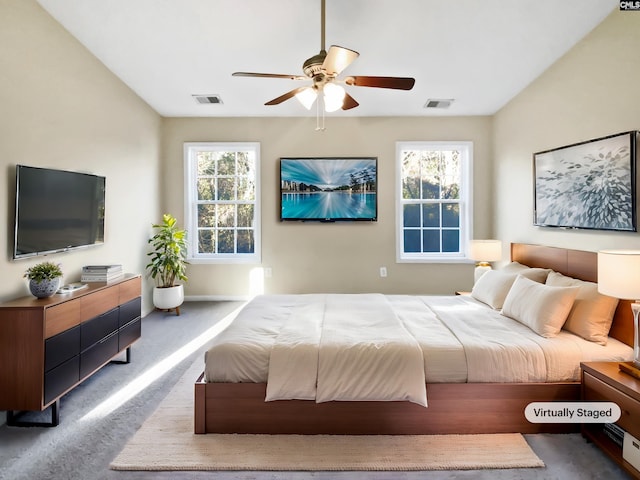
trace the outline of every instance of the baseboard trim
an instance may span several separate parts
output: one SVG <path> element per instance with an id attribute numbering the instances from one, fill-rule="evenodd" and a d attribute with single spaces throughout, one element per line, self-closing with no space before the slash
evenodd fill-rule
<path id="1" fill-rule="evenodd" d="M 188 296 L 185 296 L 184 301 L 191 301 L 195 302 L 200 301 L 246 301 L 250 300 L 251 296 L 239 296 L 217 295 L 192 295 Z"/>
<path id="2" fill-rule="evenodd" d="M 217 301 L 240 301 L 245 302 L 253 298 L 249 296 L 238 296 L 216 295 L 192 295 L 190 296 L 185 296 L 184 301 L 187 302 L 194 302 Z M 143 310 L 142 317 L 145 317 L 156 310 L 152 307 L 151 310 Z"/>

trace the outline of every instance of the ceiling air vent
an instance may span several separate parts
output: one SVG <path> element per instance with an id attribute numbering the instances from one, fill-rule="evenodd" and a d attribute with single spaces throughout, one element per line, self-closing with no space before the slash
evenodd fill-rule
<path id="1" fill-rule="evenodd" d="M 430 99 L 425 103 L 424 108 L 433 109 L 444 109 L 449 108 L 454 101 L 454 99 Z"/>
<path id="2" fill-rule="evenodd" d="M 221 104 L 223 103 L 219 95 L 217 94 L 211 94 L 207 95 L 192 95 L 195 100 L 200 104 Z"/>

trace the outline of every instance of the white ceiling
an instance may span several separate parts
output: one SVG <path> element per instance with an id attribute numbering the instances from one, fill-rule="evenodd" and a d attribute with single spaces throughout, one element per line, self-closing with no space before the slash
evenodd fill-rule
<path id="1" fill-rule="evenodd" d="M 497 111 L 600 23 L 619 4 L 618 0 L 326 0 L 326 47 L 335 44 L 358 51 L 361 56 L 346 69 L 343 75 L 410 76 L 417 80 L 412 91 L 405 91 L 347 86 L 347 90 L 360 104 L 358 108 L 329 115 L 357 116 L 491 115 Z M 263 103 L 305 83 L 296 80 L 231 77 L 234 70 L 302 75 L 302 62 L 320 51 L 320 0 L 37 0 L 40 5 L 137 94 L 163 116 L 303 116 L 310 115 L 294 98 L 274 107 Z M 456 100 L 448 110 L 428 110 L 422 107 L 429 98 L 452 98 Z M 200 105 L 192 98 L 192 94 L 219 94 L 223 105 Z"/>

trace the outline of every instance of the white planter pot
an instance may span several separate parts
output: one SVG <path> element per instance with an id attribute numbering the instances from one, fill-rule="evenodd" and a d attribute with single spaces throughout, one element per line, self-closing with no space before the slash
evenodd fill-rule
<path id="1" fill-rule="evenodd" d="M 156 308 L 163 310 L 170 310 L 178 307 L 184 302 L 184 294 L 183 285 L 176 285 L 178 286 L 164 288 L 154 287 L 153 294 L 153 303 Z"/>

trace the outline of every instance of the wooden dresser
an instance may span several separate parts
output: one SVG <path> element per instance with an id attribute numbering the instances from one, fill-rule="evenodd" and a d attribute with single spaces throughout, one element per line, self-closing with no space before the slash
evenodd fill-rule
<path id="1" fill-rule="evenodd" d="M 25 297 L 0 304 L 0 410 L 6 410 L 8 425 L 34 425 L 28 422 L 21 422 L 17 419 L 24 411 L 41 411 L 52 406 L 52 423 L 35 423 L 35 425 L 55 426 L 59 423 L 59 398 L 94 373 L 120 353 L 126 350 L 126 362 L 130 361 L 130 347 L 141 335 L 141 276 L 128 274 L 121 279 L 110 283 L 89 283 L 87 288 L 43 299 Z"/>

